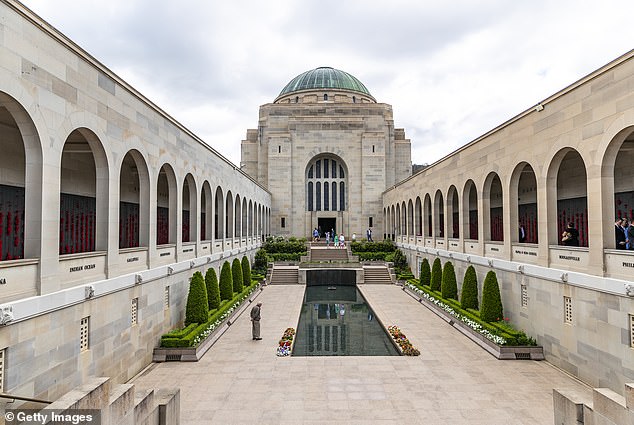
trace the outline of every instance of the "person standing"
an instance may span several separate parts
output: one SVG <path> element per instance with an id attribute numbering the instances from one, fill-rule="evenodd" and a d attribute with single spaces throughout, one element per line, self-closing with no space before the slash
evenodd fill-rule
<path id="1" fill-rule="evenodd" d="M 356 242 L 356 233 L 353 232 L 351 242 Z"/>
<path id="2" fill-rule="evenodd" d="M 326 239 L 326 243 L 328 249 L 330 245 L 330 243 L 331 236 L 330 232 L 327 231 L 325 235 Z"/>
<path id="3" fill-rule="evenodd" d="M 623 217 L 621 223 L 625 238 L 625 249 L 628 250 L 632 249 L 632 241 L 629 236 L 631 227 L 632 227 L 627 218 Z"/>
<path id="4" fill-rule="evenodd" d="M 258 302 L 251 310 L 250 315 L 252 323 L 252 334 L 253 340 L 262 340 L 260 333 L 260 328 L 261 310 L 262 302 Z"/>
<path id="5" fill-rule="evenodd" d="M 524 243 L 526 240 L 526 232 L 524 227 L 522 223 L 520 221 L 519 226 L 519 243 Z"/>
<path id="6" fill-rule="evenodd" d="M 369 242 L 373 242 L 372 237 L 372 232 L 371 228 L 368 228 L 366 232 L 367 240 Z"/>
<path id="7" fill-rule="evenodd" d="M 626 238 L 624 230 L 622 226 L 622 220 L 618 217 L 615 222 L 615 239 L 616 249 L 622 250 L 626 249 Z"/>
<path id="8" fill-rule="evenodd" d="M 339 244 L 341 248 L 345 248 L 345 238 L 343 232 L 339 237 Z"/>
<path id="9" fill-rule="evenodd" d="M 338 248 L 339 246 L 339 238 L 337 234 L 335 234 L 334 237 L 334 248 Z"/>
<path id="10" fill-rule="evenodd" d="M 570 222 L 567 226 L 562 235 L 562 239 L 563 245 L 568 246 L 579 246 L 579 234 L 578 230 L 574 228 L 574 223 Z"/>
<path id="11" fill-rule="evenodd" d="M 630 250 L 634 250 L 634 226 L 631 222 L 629 226 L 627 229 L 627 234 L 626 238 L 630 241 Z"/>

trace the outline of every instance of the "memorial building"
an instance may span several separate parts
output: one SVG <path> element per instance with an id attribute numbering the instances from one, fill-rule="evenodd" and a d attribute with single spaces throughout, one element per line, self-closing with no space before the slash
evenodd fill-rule
<path id="1" fill-rule="evenodd" d="M 260 106 L 258 128 L 247 131 L 247 137 L 242 142 L 241 169 L 272 192 L 270 229 L 275 235 L 309 237 L 313 229 L 318 228 L 322 236 L 333 229 L 336 233 L 364 235 L 368 228 L 383 229 L 382 194 L 389 187 L 411 175 L 411 145 L 403 129 L 395 128 L 391 105 L 377 102 L 363 83 L 349 73 L 329 67 L 319 67 L 296 76 L 282 90 L 273 102 Z"/>

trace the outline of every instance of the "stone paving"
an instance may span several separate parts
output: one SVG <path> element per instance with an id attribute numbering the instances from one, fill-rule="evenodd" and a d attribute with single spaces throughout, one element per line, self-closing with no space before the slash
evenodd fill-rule
<path id="1" fill-rule="evenodd" d="M 181 424 L 479 424 L 483 425 L 536 424 L 553 424 L 552 388 L 562 388 L 591 392 L 589 388 L 544 361 L 499 361 L 462 335 L 394 285 L 359 285 L 360 290 L 384 324 L 396 324 L 421 352 L 420 357 L 276 357 L 276 346 L 286 327 L 296 327 L 305 286 L 267 286 L 257 300 L 262 301 L 262 341 L 251 340 L 249 315 L 244 313 L 198 363 L 156 363 L 132 382 L 138 387 L 180 387 Z"/>

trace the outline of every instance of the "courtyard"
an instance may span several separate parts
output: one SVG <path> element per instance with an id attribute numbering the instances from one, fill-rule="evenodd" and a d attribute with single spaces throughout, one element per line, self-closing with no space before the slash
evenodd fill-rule
<path id="1" fill-rule="evenodd" d="M 266 287 L 258 298 L 262 303 L 262 341 L 252 341 L 248 314 L 243 314 L 198 363 L 154 363 L 132 381 L 138 388 L 180 387 L 181 424 L 469 424 L 496 425 L 553 423 L 552 388 L 572 389 L 590 394 L 590 388 L 544 361 L 498 361 L 406 294 L 397 285 L 358 285 L 379 319 L 386 325 L 397 325 L 421 353 L 420 357 L 276 357 L 276 348 L 284 329 L 296 326 L 305 287 L 301 285 L 272 285 Z"/>

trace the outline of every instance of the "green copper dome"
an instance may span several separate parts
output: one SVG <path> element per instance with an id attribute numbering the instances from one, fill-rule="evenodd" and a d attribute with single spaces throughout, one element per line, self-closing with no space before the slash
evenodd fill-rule
<path id="1" fill-rule="evenodd" d="M 278 97 L 286 95 L 290 93 L 307 90 L 334 89 L 339 89 L 359 92 L 368 96 L 372 97 L 367 88 L 355 77 L 350 74 L 340 70 L 329 67 L 321 67 L 305 72 L 292 79 L 283 89 Z"/>

